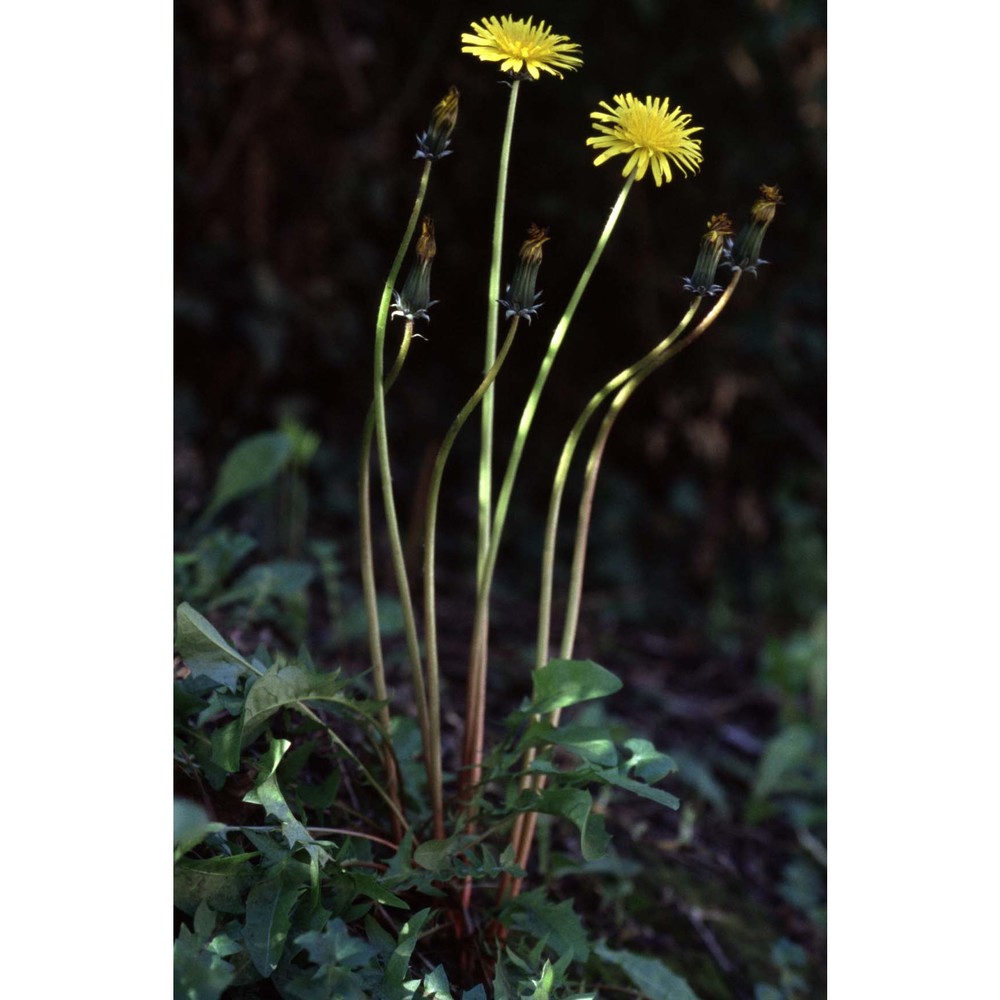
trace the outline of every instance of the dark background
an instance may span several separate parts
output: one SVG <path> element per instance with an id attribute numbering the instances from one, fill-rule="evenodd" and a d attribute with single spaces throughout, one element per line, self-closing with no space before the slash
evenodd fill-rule
<path id="1" fill-rule="evenodd" d="M 764 639 L 810 625 L 825 602 L 825 8 L 811 2 L 541 2 L 509 10 L 462 2 L 204 0 L 176 5 L 176 405 L 178 534 L 184 545 L 224 455 L 242 439 L 293 415 L 322 439 L 309 471 L 309 536 L 335 539 L 350 570 L 355 567 L 357 442 L 369 396 L 374 320 L 381 288 L 414 198 L 421 167 L 411 154 L 433 106 L 454 83 L 463 95 L 452 155 L 433 169 L 427 206 L 437 230 L 432 319 L 390 398 L 389 417 L 397 495 L 405 519 L 439 439 L 479 379 L 497 161 L 508 92 L 494 67 L 460 52 L 460 33 L 488 14 L 533 15 L 582 45 L 582 69 L 522 86 L 512 150 L 503 282 L 530 221 L 551 227 L 539 282 L 545 304 L 531 328 L 523 326 L 497 390 L 498 478 L 524 398 L 546 345 L 622 182 L 620 157 L 594 168 L 589 113 L 618 92 L 669 97 L 704 128 L 701 173 L 656 189 L 651 174 L 635 187 L 551 374 L 527 450 L 501 555 L 498 584 L 535 600 L 538 549 L 554 464 L 566 433 L 591 393 L 662 338 L 687 306 L 679 276 L 690 273 L 708 216 L 725 210 L 741 225 L 761 183 L 778 184 L 785 198 L 763 246 L 770 265 L 744 281 L 710 335 L 647 382 L 623 413 L 607 451 L 596 501 L 581 644 L 587 646 L 589 623 L 629 644 L 630 624 L 694 649 L 752 657 Z M 450 594 L 466 592 L 474 553 L 476 424 L 474 420 L 458 440 L 446 481 L 440 549 Z M 564 523 L 572 524 L 577 474 L 566 499 Z M 386 357 L 395 355 L 399 321 L 390 326 Z"/>

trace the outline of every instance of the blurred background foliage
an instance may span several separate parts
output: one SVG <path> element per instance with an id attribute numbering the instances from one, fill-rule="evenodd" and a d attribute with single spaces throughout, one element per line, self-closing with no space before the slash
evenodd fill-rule
<path id="1" fill-rule="evenodd" d="M 551 470 L 566 432 L 594 389 L 661 338 L 685 307 L 680 276 L 690 272 L 708 216 L 724 210 L 742 223 L 761 183 L 779 184 L 785 198 L 763 247 L 770 266 L 743 282 L 727 312 L 707 338 L 650 380 L 625 411 L 611 440 L 599 488 L 588 572 L 588 593 L 625 620 L 736 652 L 810 625 L 825 603 L 825 8 L 807 0 L 683 3 L 670 0 L 542 0 L 512 14 L 542 18 L 582 45 L 585 67 L 561 80 L 546 78 L 523 88 L 512 154 L 504 280 L 530 221 L 552 228 L 540 279 L 545 307 L 517 343 L 498 386 L 498 434 L 502 456 L 550 333 L 621 184 L 615 162 L 593 168 L 588 114 L 615 93 L 667 95 L 704 127 L 702 172 L 659 189 L 650 181 L 637 185 L 554 369 L 529 446 L 501 568 L 501 586 L 533 581 Z M 382 284 L 414 195 L 420 168 L 411 153 L 433 105 L 454 82 L 463 94 L 454 154 L 434 170 L 427 206 L 438 227 L 432 320 L 391 397 L 390 415 L 396 482 L 404 511 L 419 507 L 420 487 L 438 440 L 478 379 L 496 166 L 507 92 L 492 67 L 460 53 L 459 33 L 491 10 L 458 0 L 421 4 L 372 0 L 183 0 L 176 7 L 176 405 L 178 530 L 186 542 L 225 455 L 244 438 L 294 420 L 320 441 L 308 469 L 309 537 L 335 539 L 352 568 L 357 442 L 369 395 L 373 320 Z M 443 558 L 471 559 L 477 433 L 471 426 L 459 440 L 446 485 L 446 523 L 470 528 L 441 539 Z"/>

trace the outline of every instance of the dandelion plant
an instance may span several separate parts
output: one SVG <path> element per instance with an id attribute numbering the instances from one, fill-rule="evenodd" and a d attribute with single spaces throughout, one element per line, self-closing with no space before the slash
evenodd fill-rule
<path id="1" fill-rule="evenodd" d="M 776 185 L 763 185 L 738 236 L 724 211 L 709 217 L 690 275 L 677 279 L 688 298 L 656 344 L 615 362 L 618 373 L 590 393 L 560 452 L 542 473 L 552 484 L 540 558 L 540 590 L 529 584 L 526 605 L 538 598 L 534 654 L 525 657 L 524 680 L 532 692 L 520 706 L 488 704 L 491 592 L 526 444 L 556 361 L 573 322 L 590 322 L 582 301 L 635 185 L 650 175 L 657 189 L 698 174 L 703 160 L 700 124 L 669 98 L 617 93 L 579 124 L 578 154 L 599 166 L 623 156 L 620 186 L 561 312 L 543 311 L 538 276 L 550 230 L 532 223 L 508 273 L 503 267 L 508 180 L 520 86 L 582 69 L 581 46 L 539 20 L 485 17 L 460 34 L 460 51 L 493 65 L 509 89 L 497 175 L 482 343 L 467 347 L 484 356 L 483 374 L 450 424 L 443 422 L 420 516 L 422 586 L 415 601 L 407 571 L 393 473 L 392 422 L 400 417 L 392 390 L 435 303 L 430 282 L 443 299 L 449 278 L 445 236 L 424 209 L 434 166 L 452 155 L 460 93 L 452 86 L 434 108 L 412 156 L 422 164 L 416 195 L 380 295 L 372 339 L 370 404 L 361 435 L 358 487 L 361 578 L 370 660 L 356 677 L 316 669 L 308 654 L 244 657 L 188 604 L 178 610 L 178 646 L 195 681 L 185 693 L 199 722 L 219 723 L 210 736 L 197 734 L 213 788 L 245 767 L 252 785 L 243 802 L 263 808 L 276 824 L 244 826 L 198 819 L 195 838 L 181 838 L 180 861 L 192 845 L 212 845 L 219 855 L 181 867 L 192 893 L 232 870 L 245 878 L 252 861 L 268 874 L 251 888 L 206 889 L 221 911 L 247 914 L 245 924 L 215 935 L 215 914 L 204 899 L 194 905 L 197 942 L 187 941 L 187 976 L 242 950 L 240 976 L 274 977 L 291 996 L 455 996 L 520 995 L 569 995 L 553 987 L 579 953 L 543 959 L 548 936 L 520 955 L 506 947 L 520 907 L 537 906 L 526 923 L 536 928 L 559 918 L 560 907 L 520 891 L 530 870 L 536 816 L 547 811 L 577 828 L 581 857 L 596 861 L 611 841 L 590 788 L 631 791 L 671 809 L 680 804 L 671 792 L 655 786 L 674 766 L 643 738 L 619 739 L 610 732 L 575 741 L 562 710 L 615 692 L 622 684 L 612 672 L 592 661 L 574 660 L 590 525 L 601 463 L 618 416 L 642 385 L 718 320 L 745 273 L 757 274 L 763 238 L 783 200 Z M 450 664 L 439 640 L 438 545 L 440 533 L 462 531 L 461 518 L 442 516 L 443 496 L 450 490 L 476 495 L 475 566 L 467 604 L 472 630 L 467 654 Z M 499 488 L 494 490 L 495 397 L 518 332 L 530 328 L 549 339 L 516 425 Z M 402 616 L 409 700 L 394 691 L 386 656 L 374 551 L 378 530 L 385 530 Z M 554 649 L 552 623 L 562 500 L 591 422 L 597 424 L 583 471 L 560 641 Z M 447 467 L 456 442 L 476 410 L 481 408 L 476 472 Z M 322 742 L 328 773 L 320 786 L 300 785 L 298 797 L 286 799 L 281 789 Z M 464 714 L 459 691 L 444 691 L 443 676 L 464 676 Z M 382 519 L 373 516 L 372 465 L 380 481 Z M 580 761 L 564 765 L 551 751 L 561 741 Z M 502 735 L 486 743 L 487 720 L 505 723 Z M 399 336 L 395 359 L 386 370 L 389 333 Z M 295 817 L 297 808 L 321 812 L 311 826 Z M 538 191 L 514 191 L 518 206 L 531 205 Z M 571 255 L 573 239 L 551 244 Z M 497 350 L 501 320 L 507 334 Z"/>

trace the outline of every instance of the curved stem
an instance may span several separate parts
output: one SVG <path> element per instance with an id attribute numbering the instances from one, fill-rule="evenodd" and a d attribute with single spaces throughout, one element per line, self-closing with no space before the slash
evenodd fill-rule
<path id="1" fill-rule="evenodd" d="M 435 775 L 431 790 L 435 835 L 437 839 L 445 838 L 443 808 L 440 718 L 440 688 L 436 620 L 435 576 L 435 559 L 437 511 L 445 464 L 458 434 L 487 391 L 491 389 L 512 345 L 520 317 L 515 316 L 510 325 L 504 344 L 482 382 L 452 423 L 439 449 L 434 466 L 428 495 L 424 555 L 424 602 L 427 667 L 427 687 L 431 741 L 430 756 Z"/>
<path id="2" fill-rule="evenodd" d="M 420 655 L 419 645 L 392 488 L 385 409 L 384 356 L 385 333 L 392 292 L 417 222 L 426 194 L 432 163 L 429 159 L 425 164 L 413 209 L 397 254 L 389 273 L 380 302 L 376 328 L 374 356 L 374 394 L 375 436 L 385 513 L 394 569 L 402 608 L 407 647 L 411 664 L 418 719 L 422 736 L 425 759 L 429 780 L 432 772 L 427 754 L 429 747 L 429 723 L 424 678 Z"/>
<path id="3" fill-rule="evenodd" d="M 548 511 L 544 538 L 535 665 L 534 669 L 541 669 L 548 661 L 551 626 L 552 598 L 555 552 L 561 503 L 570 465 L 580 439 L 590 419 L 607 396 L 671 346 L 691 322 L 701 302 L 700 296 L 694 299 L 686 313 L 674 329 L 648 353 L 608 381 L 589 401 L 571 430 L 562 450 L 553 482 Z M 526 862 L 537 819 L 537 813 L 520 813 L 515 821 L 511 841 L 515 849 L 519 864 L 523 867 Z M 522 765 L 523 774 L 519 784 L 522 789 L 531 787 L 535 777 L 527 772 L 536 755 L 535 749 L 531 748 L 526 752 Z M 501 878 L 499 898 L 503 897 L 511 880 L 508 875 Z"/>
<path id="4" fill-rule="evenodd" d="M 516 475 L 527 437 L 546 381 L 579 303 L 620 215 L 634 180 L 634 174 L 625 181 L 597 243 L 566 308 L 556 327 L 523 411 L 498 498 L 488 550 L 479 584 L 470 658 L 468 695 L 466 710 L 466 730 L 463 752 L 465 792 L 477 784 L 481 778 L 484 731 L 488 636 L 488 606 L 491 583 L 496 564 L 498 549 Z"/>
<path id="5" fill-rule="evenodd" d="M 296 701 L 292 703 L 305 715 L 324 729 L 334 745 L 344 752 L 347 757 L 353 761 L 371 785 L 374 792 L 381 797 L 404 830 L 408 829 L 409 825 L 402 811 L 383 788 L 376 778 L 333 729 L 329 726 L 303 701 Z"/>
<path id="6" fill-rule="evenodd" d="M 698 296 L 673 331 L 642 358 L 610 379 L 590 400 L 571 430 L 564 445 L 554 478 L 544 537 L 535 669 L 539 669 L 547 663 L 551 628 L 552 597 L 555 551 L 561 502 L 572 458 L 587 423 L 607 396 L 673 344 L 690 323 L 701 301 Z M 516 818 L 511 839 L 517 862 L 522 867 L 526 866 L 537 821 L 537 813 L 522 813 Z M 531 748 L 526 752 L 522 765 L 523 774 L 519 784 L 523 790 L 535 784 L 535 777 L 527 772 L 536 755 L 535 749 Z M 497 899 L 504 899 L 513 881 L 514 896 L 520 888 L 520 881 L 505 875 L 501 880 Z M 541 783 L 538 790 L 545 786 Z"/>
<path id="7" fill-rule="evenodd" d="M 628 399 L 647 377 L 668 360 L 693 343 L 708 329 L 728 302 L 738 283 L 741 272 L 736 268 L 730 283 L 713 307 L 683 340 L 677 341 L 677 337 L 690 320 L 697 305 L 698 299 L 677 329 L 631 369 L 631 374 L 612 402 L 599 430 L 589 456 L 580 506 L 564 628 L 559 654 L 561 658 L 571 658 L 573 652 L 581 598 L 586 545 L 597 477 L 605 446 L 615 421 Z M 531 812 L 523 822 L 519 816 L 512 836 L 517 864 L 524 869 L 527 863 L 538 815 Z M 522 880 L 517 879 L 510 882 L 510 895 L 517 896 Z M 558 725 L 561 713 L 557 708 L 548 717 L 553 727 Z M 540 792 L 544 786 L 544 775 L 536 775 L 534 782 L 535 790 Z M 508 884 L 502 883 L 500 889 L 503 894 Z"/>
<path id="8" fill-rule="evenodd" d="M 740 269 L 735 269 L 731 281 L 717 302 L 688 337 L 664 351 L 652 360 L 621 389 L 609 408 L 593 446 L 589 457 L 580 507 L 565 620 L 560 652 L 562 658 L 571 657 L 578 623 L 586 549 L 594 492 L 605 445 L 615 421 L 630 396 L 649 375 L 669 359 L 694 342 L 708 329 L 728 302 L 740 278 Z M 558 724 L 558 712 L 554 712 L 552 722 Z"/>
<path id="9" fill-rule="evenodd" d="M 590 419 L 607 396 L 671 346 L 689 325 L 701 302 L 700 296 L 694 299 L 687 312 L 671 333 L 641 359 L 619 373 L 591 398 L 573 427 L 564 445 L 554 478 L 544 537 L 542 576 L 535 668 L 539 669 L 547 663 L 551 626 L 551 608 L 555 551 L 561 503 L 570 465 L 580 439 Z"/>
<path id="10" fill-rule="evenodd" d="M 371 478 L 371 451 L 374 428 L 374 404 L 370 404 L 362 434 L 359 480 L 359 515 L 362 587 L 366 614 L 374 693 L 381 705 L 379 715 L 384 743 L 383 756 L 389 794 L 402 813 L 398 770 L 389 742 L 390 724 L 389 697 L 386 683 L 375 580 L 370 488 Z M 412 340 L 413 324 L 407 322 L 394 365 L 384 382 L 384 393 L 388 392 L 405 362 Z M 398 819 L 393 815 L 394 831 L 399 838 Z"/>

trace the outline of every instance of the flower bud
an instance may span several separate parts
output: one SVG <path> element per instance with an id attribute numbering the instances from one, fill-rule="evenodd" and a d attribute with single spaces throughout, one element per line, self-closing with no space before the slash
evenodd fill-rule
<path id="1" fill-rule="evenodd" d="M 401 317 L 410 321 L 421 319 L 429 320 L 428 309 L 438 300 L 431 300 L 429 288 L 431 267 L 436 251 L 433 222 L 430 216 L 423 216 L 421 234 L 416 243 L 415 258 L 401 292 L 394 292 L 392 317 Z"/>
<path id="2" fill-rule="evenodd" d="M 417 137 L 418 149 L 413 157 L 433 160 L 440 159 L 451 154 L 453 150 L 449 149 L 450 138 L 457 122 L 459 102 L 459 89 L 452 85 L 447 94 L 434 108 L 429 127 L 426 131 Z"/>
<path id="3" fill-rule="evenodd" d="M 769 262 L 759 258 L 760 251 L 765 232 L 774 218 L 777 205 L 783 203 L 778 186 L 760 185 L 760 197 L 751 207 L 751 222 L 744 226 L 727 255 L 729 267 L 737 267 L 754 274 L 758 266 Z"/>
<path id="4" fill-rule="evenodd" d="M 535 286 L 542 257 L 542 245 L 550 239 L 547 228 L 541 228 L 532 223 L 528 230 L 528 237 L 522 244 L 512 280 L 505 291 L 506 298 L 499 301 L 505 307 L 507 320 L 516 315 L 531 321 L 541 304 L 537 300 L 542 292 L 535 294 Z"/>
<path id="5" fill-rule="evenodd" d="M 707 224 L 708 228 L 701 240 L 698 256 L 691 277 L 684 279 L 684 289 L 697 295 L 713 296 L 721 290 L 721 286 L 713 282 L 723 253 L 726 247 L 727 237 L 733 233 L 732 223 L 727 214 L 723 213 L 718 215 L 713 215 Z"/>

